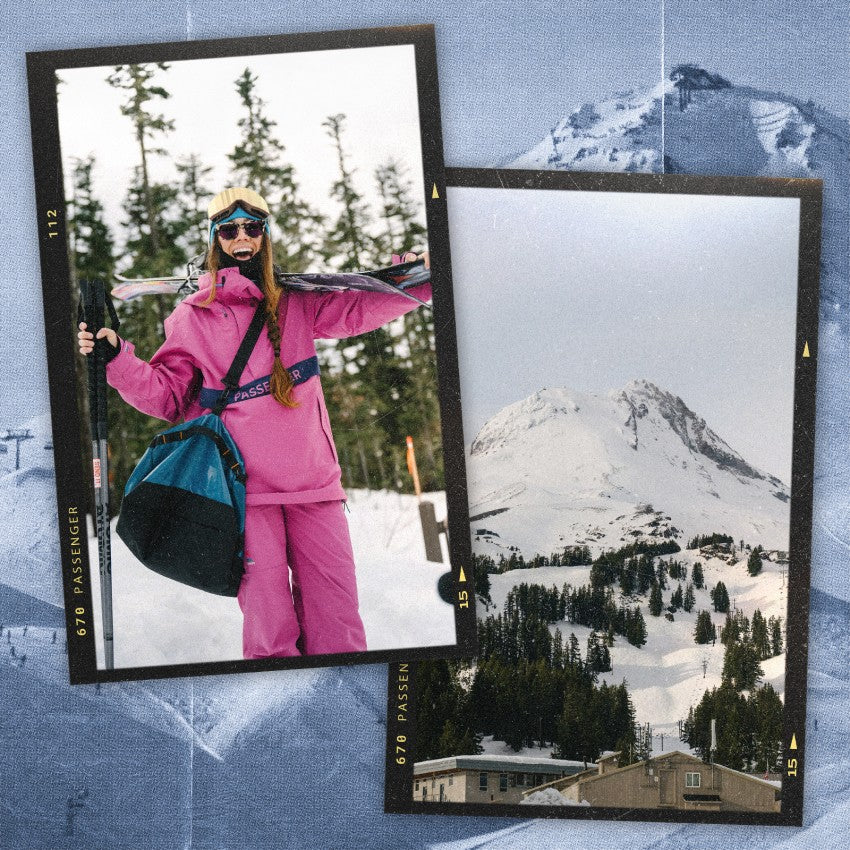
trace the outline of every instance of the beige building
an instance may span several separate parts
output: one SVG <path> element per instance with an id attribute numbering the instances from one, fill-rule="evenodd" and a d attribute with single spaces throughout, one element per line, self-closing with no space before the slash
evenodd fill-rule
<path id="1" fill-rule="evenodd" d="M 697 757 L 676 750 L 623 768 L 617 766 L 618 752 L 604 756 L 593 768 L 546 784 L 541 787 L 556 789 L 569 801 L 575 804 L 583 803 L 601 807 L 666 809 L 700 811 L 780 812 L 781 791 L 775 783 L 716 764 L 707 764 Z M 524 797 L 541 788 L 525 790 Z"/>
<path id="2" fill-rule="evenodd" d="M 527 789 L 572 775 L 584 769 L 584 762 L 532 757 L 485 755 L 481 754 L 451 757 L 414 763 L 413 800 L 425 802 L 507 803 L 519 803 Z"/>

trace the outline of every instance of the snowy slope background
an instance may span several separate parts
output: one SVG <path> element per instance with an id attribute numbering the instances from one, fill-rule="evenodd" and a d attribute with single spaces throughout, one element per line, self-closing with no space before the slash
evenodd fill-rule
<path id="1" fill-rule="evenodd" d="M 819 385 L 808 718 L 805 828 L 801 830 L 661 824 L 553 822 L 382 815 L 385 667 L 381 666 L 113 685 L 68 687 L 66 676 L 53 682 L 10 659 L 0 663 L 0 686 L 4 715 L 0 768 L 4 776 L 0 833 L 4 846 L 24 848 L 168 847 L 353 847 L 518 848 L 719 848 L 753 843 L 772 848 L 841 847 L 850 841 L 850 768 L 846 706 L 850 701 L 850 573 L 847 569 L 850 523 L 847 402 L 849 157 L 847 124 L 815 106 L 814 156 L 807 167 L 763 147 L 745 109 L 705 108 L 708 101 L 746 97 L 744 88 L 693 96 L 702 124 L 686 129 L 695 111 L 637 109 L 634 127 L 623 126 L 604 141 L 626 152 L 633 144 L 650 169 L 661 170 L 665 159 L 683 173 L 758 174 L 770 163 L 773 173 L 822 177 L 826 185 Z M 553 86 L 551 76 L 528 82 L 515 63 L 540 61 L 531 45 L 547 31 L 559 40 L 590 22 L 598 35 L 570 58 L 609 92 L 620 86 L 622 53 L 608 66 L 592 51 L 612 37 L 639 44 L 646 63 L 659 63 L 654 45 L 664 18 L 652 7 L 649 20 L 623 21 L 633 11 L 622 7 L 576 10 L 576 20 L 506 3 L 487 24 L 502 33 L 498 52 L 467 12 L 426 2 L 426 18 L 437 20 L 448 162 L 453 164 L 488 165 L 472 135 L 490 136 L 464 86 L 476 87 L 476 97 L 511 107 L 500 85 L 521 79 L 524 100 L 535 104 L 551 90 L 569 104 L 572 81 Z M 213 23 L 189 9 L 185 20 L 163 3 L 126 13 L 119 36 L 104 4 L 95 4 L 39 16 L 23 6 L 12 12 L 11 38 L 4 47 L 4 87 L 10 107 L 3 131 L 4 186 L 31 230 L 21 243 L 20 273 L 3 275 L 29 330 L 41 323 L 23 49 L 254 33 L 257 25 L 224 8 Z M 847 75 L 825 75 L 817 59 L 828 49 L 845 71 L 847 23 L 843 6 L 826 3 L 827 26 L 815 9 L 799 8 L 806 22 L 798 27 L 792 7 L 774 5 L 750 20 L 760 33 L 750 46 L 711 17 L 711 33 L 686 4 L 667 3 L 667 37 L 694 56 L 723 52 L 768 88 L 774 81 L 768 55 L 789 68 L 814 98 L 847 88 Z M 6 522 L 2 558 L 2 618 L 18 641 L 27 622 L 53 654 L 52 630 L 63 625 L 53 484 L 28 472 L 43 462 L 23 451 L 30 484 L 22 498 L 10 493 L 12 479 L 1 482 Z M 249 681 L 257 690 L 250 700 L 256 723 L 218 760 L 187 736 L 154 730 L 117 707 L 126 692 L 184 706 L 204 727 L 226 707 L 240 709 Z M 41 332 L 11 335 L 14 354 L 6 359 L 19 383 L 5 387 L 5 396 L 20 413 L 3 424 L 20 427 L 35 396 L 39 410 L 47 405 Z M 342 19 L 337 8 L 322 3 L 286 22 L 286 29 L 377 24 L 376 8 Z M 597 161 L 541 160 L 540 167 L 624 169 L 630 161 Z M 743 25 L 753 9 L 733 3 L 711 13 Z M 767 92 L 757 99 L 798 109 L 803 100 Z M 645 89 L 612 100 L 652 102 L 653 92 Z M 386 5 L 384 21 L 408 22 L 405 13 Z M 340 796 L 340 784 L 358 776 L 357 794 Z"/>

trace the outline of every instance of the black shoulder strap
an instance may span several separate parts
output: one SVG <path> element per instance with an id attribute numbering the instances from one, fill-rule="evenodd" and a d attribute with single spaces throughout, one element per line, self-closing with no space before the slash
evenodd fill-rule
<path id="1" fill-rule="evenodd" d="M 258 339 L 265 321 L 265 301 L 260 301 L 247 331 L 242 341 L 228 372 L 223 379 L 224 389 L 211 413 L 219 416 L 228 403 L 228 397 L 231 392 L 238 388 L 240 379 L 249 358 Z"/>

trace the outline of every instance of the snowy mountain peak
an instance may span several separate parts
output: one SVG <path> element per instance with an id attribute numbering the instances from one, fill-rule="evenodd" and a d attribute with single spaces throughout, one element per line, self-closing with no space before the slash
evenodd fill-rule
<path id="1" fill-rule="evenodd" d="M 678 538 L 717 531 L 777 549 L 787 549 L 788 491 L 780 480 L 757 469 L 732 448 L 678 396 L 646 380 L 633 380 L 621 389 L 602 394 L 577 392 L 562 388 L 543 389 L 502 409 L 482 427 L 469 448 L 470 513 L 476 534 L 489 540 L 497 549 L 515 545 L 528 554 L 547 554 L 566 545 L 617 546 L 640 537 Z"/>
<path id="2" fill-rule="evenodd" d="M 470 449 L 471 455 L 478 455 L 507 444 L 529 430 L 556 419 L 579 411 L 579 405 L 566 389 L 551 389 L 543 388 L 530 396 L 506 407 L 487 422 L 472 442 Z"/>
<path id="3" fill-rule="evenodd" d="M 850 138 L 846 122 L 813 105 L 783 94 L 735 85 L 720 75 L 689 63 L 673 67 L 667 79 L 641 94 L 628 90 L 598 103 L 585 103 L 572 111 L 554 126 L 547 136 L 530 150 L 506 164 L 510 167 L 632 172 L 739 173 L 790 176 L 818 176 L 833 163 L 843 162 Z M 665 126 L 662 151 L 662 117 Z"/>
<path id="4" fill-rule="evenodd" d="M 628 409 L 626 424 L 634 437 L 633 448 L 637 450 L 639 438 L 639 421 L 654 412 L 665 421 L 689 451 L 696 455 L 702 455 L 719 467 L 743 477 L 768 481 L 775 486 L 781 488 L 782 484 L 778 479 L 761 472 L 749 464 L 706 424 L 705 420 L 689 409 L 682 399 L 645 380 L 633 380 L 622 390 L 611 395 Z"/>

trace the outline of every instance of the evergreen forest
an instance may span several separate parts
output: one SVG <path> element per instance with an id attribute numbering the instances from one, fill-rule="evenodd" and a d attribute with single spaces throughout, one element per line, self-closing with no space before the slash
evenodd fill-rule
<path id="1" fill-rule="evenodd" d="M 260 95 L 262 83 L 248 66 L 232 83 L 240 103 L 239 140 L 227 154 L 230 170 L 226 185 L 246 185 L 263 194 L 272 212 L 275 263 L 285 272 L 312 270 L 348 271 L 387 266 L 391 254 L 406 250 L 423 251 L 427 246 L 424 210 L 412 175 L 419 164 L 390 159 L 369 174 L 362 173 L 346 147 L 347 117 L 342 113 L 328 115 L 319 131 L 338 165 L 328 181 L 334 216 L 317 212 L 315 200 L 304 196 L 294 166 L 287 160 L 286 127 L 276 125 Z M 152 165 L 170 159 L 169 142 L 181 128 L 165 116 L 164 105 L 169 96 L 169 64 L 154 63 L 115 67 L 106 80 L 122 97 L 121 114 L 131 128 L 136 147 L 136 165 L 122 198 L 123 218 L 118 226 L 106 224 L 103 201 L 95 188 L 96 156 L 92 154 L 68 162 L 68 242 L 72 282 L 72 325 L 75 351 L 79 279 L 112 279 L 116 272 L 132 278 L 182 273 L 188 261 L 207 250 L 206 204 L 224 185 L 212 185 L 211 171 L 201 152 L 174 158 L 171 182 L 155 180 Z M 423 490 L 443 490 L 444 481 L 433 320 L 430 311 L 421 308 L 376 331 L 343 341 L 317 341 L 323 386 L 341 466 L 344 486 L 412 492 L 413 486 L 405 464 L 406 436 L 412 436 Z M 110 504 L 118 506 L 126 480 L 150 441 L 166 424 L 136 411 L 109 390 Z M 177 296 L 147 296 L 118 305 L 122 336 L 134 342 L 138 355 L 149 360 L 164 339 L 164 321 L 175 305 Z M 83 454 L 90 459 L 85 363 L 76 358 Z M 367 204 L 362 189 L 370 181 L 379 203 Z"/>

